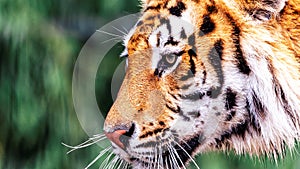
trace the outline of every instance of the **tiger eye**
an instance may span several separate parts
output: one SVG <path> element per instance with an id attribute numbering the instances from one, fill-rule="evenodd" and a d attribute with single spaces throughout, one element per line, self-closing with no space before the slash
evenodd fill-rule
<path id="1" fill-rule="evenodd" d="M 167 62 L 168 63 L 172 65 L 173 64 L 176 62 L 177 56 L 173 54 L 169 54 L 171 55 L 166 55 L 165 59 Z"/>

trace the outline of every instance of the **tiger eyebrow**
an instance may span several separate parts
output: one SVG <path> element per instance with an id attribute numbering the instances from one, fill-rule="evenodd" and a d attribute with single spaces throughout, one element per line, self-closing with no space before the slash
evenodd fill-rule
<path id="1" fill-rule="evenodd" d="M 174 53 L 176 56 L 180 56 L 186 52 L 183 50 L 182 51 Z"/>
<path id="2" fill-rule="evenodd" d="M 179 42 L 175 40 L 174 39 L 172 36 L 170 36 L 167 41 L 164 45 L 165 46 L 169 44 L 174 45 L 172 46 L 177 45 L 178 45 Z"/>

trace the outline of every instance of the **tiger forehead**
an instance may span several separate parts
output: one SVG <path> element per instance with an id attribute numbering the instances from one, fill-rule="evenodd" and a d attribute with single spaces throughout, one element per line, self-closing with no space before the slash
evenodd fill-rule
<path id="1" fill-rule="evenodd" d="M 165 25 L 170 35 L 172 34 L 171 30 L 175 27 L 181 27 L 178 25 L 190 25 L 187 27 L 193 27 L 192 25 L 199 27 L 201 32 L 205 34 L 213 31 L 215 27 L 214 19 L 209 16 L 217 13 L 217 7 L 215 7 L 213 2 L 209 1 L 200 4 L 196 6 L 197 1 L 192 1 L 184 0 L 180 1 L 178 0 L 174 1 L 150 1 L 145 5 L 144 10 L 144 14 L 137 23 L 133 33 L 130 37 L 127 44 L 128 55 L 132 55 L 135 51 L 150 48 L 149 39 L 150 35 L 160 26 Z M 175 24 L 170 22 L 170 18 L 172 18 L 177 17 L 178 20 L 175 21 Z M 160 36 L 159 31 L 156 35 Z M 193 12 L 193 11 L 197 10 L 197 13 Z M 201 17 L 205 17 L 202 20 Z M 198 31 L 197 29 L 193 31 Z"/>

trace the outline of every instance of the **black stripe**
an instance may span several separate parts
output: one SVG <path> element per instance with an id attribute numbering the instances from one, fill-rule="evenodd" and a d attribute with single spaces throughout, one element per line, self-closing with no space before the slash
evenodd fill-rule
<path id="1" fill-rule="evenodd" d="M 181 77 L 179 80 L 184 81 L 188 80 L 190 78 L 194 77 L 195 73 L 194 75 L 191 70 L 188 70 L 187 73 L 187 75 Z"/>
<path id="2" fill-rule="evenodd" d="M 261 101 L 258 97 L 256 93 L 253 91 L 252 92 L 252 101 L 254 110 L 260 117 L 260 118 L 264 119 L 266 115 L 265 112 L 265 107 Z"/>
<path id="3" fill-rule="evenodd" d="M 224 144 L 225 146 L 227 142 L 233 135 L 244 139 L 245 137 L 245 135 L 248 130 L 249 125 L 249 121 L 247 120 L 239 122 L 239 123 L 235 126 L 231 129 L 227 131 L 224 131 L 222 135 L 218 138 L 215 138 L 216 144 L 216 148 L 221 148 Z"/>
<path id="4" fill-rule="evenodd" d="M 272 12 L 268 10 L 262 9 L 253 9 L 255 10 L 250 10 L 249 13 L 253 18 L 259 20 L 263 21 L 270 20 L 272 17 Z"/>
<path id="5" fill-rule="evenodd" d="M 158 32 L 157 36 L 156 34 L 157 42 L 156 46 L 159 47 L 160 43 L 161 32 Z"/>
<path id="6" fill-rule="evenodd" d="M 190 117 L 186 116 L 182 110 L 180 110 L 179 114 L 183 119 L 185 121 L 190 121 L 191 120 Z"/>
<path id="7" fill-rule="evenodd" d="M 217 75 L 217 77 L 219 81 L 219 86 L 212 88 L 211 89 L 212 93 L 211 97 L 214 98 L 216 98 L 220 93 L 221 95 L 221 90 L 223 86 L 224 82 L 224 78 L 223 73 L 221 60 L 223 52 L 222 42 L 223 41 L 219 40 L 214 44 L 214 46 L 210 51 L 208 57 L 210 63 L 213 67 L 214 68 Z"/>
<path id="8" fill-rule="evenodd" d="M 203 72 L 203 77 L 202 84 L 205 84 L 206 80 L 207 73 L 205 69 Z"/>
<path id="9" fill-rule="evenodd" d="M 192 112 L 191 112 L 186 113 L 194 118 L 197 118 L 201 116 L 201 115 L 200 111 L 194 111 Z"/>
<path id="10" fill-rule="evenodd" d="M 192 86 L 192 84 L 186 84 L 188 85 L 183 85 L 183 86 L 179 88 L 183 90 L 189 89 L 190 86 Z"/>
<path id="11" fill-rule="evenodd" d="M 166 24 L 167 28 L 169 34 L 171 34 L 171 27 L 170 20 L 165 18 L 162 18 L 160 19 L 161 25 Z"/>
<path id="12" fill-rule="evenodd" d="M 157 145 L 157 141 L 147 141 L 147 142 L 140 144 L 134 147 L 134 149 L 140 148 L 144 148 L 155 147 Z M 159 140 L 162 142 L 167 141 L 167 139 L 162 139 L 164 140 Z M 149 155 L 151 155 L 150 153 Z"/>
<path id="13" fill-rule="evenodd" d="M 170 110 L 175 113 L 179 113 L 180 111 L 180 107 L 177 107 L 177 109 L 169 106 L 170 105 L 166 104 L 166 107 Z"/>
<path id="14" fill-rule="evenodd" d="M 243 53 L 241 49 L 240 40 L 240 32 L 241 34 L 240 28 L 236 24 L 233 18 L 228 13 L 227 15 L 228 19 L 229 19 L 231 24 L 233 28 L 233 33 L 232 33 L 234 45 L 236 49 L 235 51 L 236 55 L 235 57 L 236 57 L 238 63 L 237 64 L 238 69 L 239 67 L 240 72 L 242 72 L 244 74 L 249 75 L 250 71 L 251 71 L 243 55 Z"/>
<path id="15" fill-rule="evenodd" d="M 193 153 L 197 148 L 198 147 L 206 140 L 205 136 L 201 133 L 196 135 L 195 136 L 181 144 L 181 147 L 177 145 L 174 146 L 174 148 L 177 152 L 179 156 L 181 161 L 185 164 L 189 159 L 190 161 L 190 156 L 187 155 L 186 152 L 190 155 L 193 154 Z M 182 150 L 183 149 L 185 150 Z"/>
<path id="16" fill-rule="evenodd" d="M 169 94 L 176 100 L 177 100 L 177 98 L 174 94 L 168 93 Z"/>
<path id="17" fill-rule="evenodd" d="M 137 23 L 137 26 L 141 26 L 144 22 L 141 20 Z"/>
<path id="18" fill-rule="evenodd" d="M 179 96 L 182 98 L 180 99 L 189 100 L 195 101 L 203 98 L 204 95 L 205 97 L 205 93 L 201 92 L 197 92 L 192 94 L 187 95 L 183 95 Z"/>
<path id="19" fill-rule="evenodd" d="M 148 11 L 149 10 L 158 10 L 162 7 L 161 6 L 159 3 L 157 6 L 150 6 L 146 8 L 144 12 Z"/>
<path id="20" fill-rule="evenodd" d="M 243 121 L 237 124 L 232 130 L 231 134 L 237 136 L 244 138 L 245 138 L 246 131 L 248 130 L 249 122 L 250 121 L 247 120 Z"/>
<path id="21" fill-rule="evenodd" d="M 250 105 L 248 99 L 246 101 L 246 106 L 245 108 L 247 112 L 249 117 L 250 117 L 250 124 L 256 132 L 258 132 L 259 135 L 261 132 L 261 128 L 257 118 L 256 117 L 255 113 L 254 115 L 253 112 L 250 111 Z"/>
<path id="22" fill-rule="evenodd" d="M 234 108 L 236 105 L 236 94 L 237 96 L 236 92 L 233 92 L 229 87 L 226 91 L 225 106 L 226 110 L 230 110 Z"/>
<path id="23" fill-rule="evenodd" d="M 188 44 L 193 48 L 190 50 L 194 51 L 194 53 L 197 51 L 196 46 L 195 34 L 193 34 L 189 36 L 188 39 Z M 195 55 L 196 57 L 196 54 Z"/>
<path id="24" fill-rule="evenodd" d="M 179 2 L 178 1 L 177 6 L 171 7 L 169 10 L 170 14 L 180 17 L 182 14 L 183 10 L 187 9 L 186 8 L 184 3 L 183 2 Z"/>
<path id="25" fill-rule="evenodd" d="M 276 79 L 274 83 L 275 83 L 275 92 L 277 97 L 280 98 L 281 98 L 282 103 L 285 111 L 287 114 L 291 119 L 295 126 L 297 126 L 297 122 L 296 119 L 293 114 L 292 111 L 291 107 L 286 99 L 285 94 L 281 86 L 278 81 L 275 77 L 272 77 Z"/>
<path id="26" fill-rule="evenodd" d="M 232 135 L 230 131 L 227 131 L 223 132 L 223 134 L 219 137 L 221 138 L 215 138 L 216 146 L 216 148 L 221 148 L 223 144 L 227 142 L 227 140 L 231 138 Z"/>
<path id="27" fill-rule="evenodd" d="M 186 39 L 187 37 L 185 30 L 184 31 L 183 27 L 180 33 L 180 38 L 182 39 Z"/>
<path id="28" fill-rule="evenodd" d="M 217 10 L 215 6 L 207 6 L 207 10 L 209 13 L 210 14 L 217 12 Z"/>
<path id="29" fill-rule="evenodd" d="M 221 61 L 222 59 L 224 46 L 223 48 L 223 41 L 222 40 L 218 40 L 214 45 L 214 47 L 216 51 L 217 52 L 220 59 Z"/>
<path id="30" fill-rule="evenodd" d="M 179 157 L 175 156 L 176 159 L 174 160 L 180 160 L 183 162 L 178 162 L 178 164 L 180 167 L 188 161 L 190 160 L 190 156 L 206 139 L 202 133 L 198 134 L 186 141 L 184 141 L 180 142 L 180 146 L 175 143 L 171 143 L 176 151 Z M 159 148 L 165 150 L 164 152 L 163 150 L 162 157 L 164 166 L 162 167 L 166 168 L 170 168 L 171 166 L 170 162 L 168 162 L 167 158 L 171 157 L 170 153 L 168 150 L 168 148 L 163 146 Z M 149 142 L 149 144 L 147 143 L 140 145 L 136 146 L 139 147 L 153 147 L 158 144 L 156 143 L 158 142 Z M 147 166 L 151 165 L 143 162 L 138 159 L 133 158 L 129 160 L 136 161 L 143 163 L 143 165 Z M 172 131 L 175 138 L 179 136 L 176 136 L 176 131 Z M 179 141 L 177 140 L 173 140 L 177 142 Z M 164 141 L 163 139 L 162 142 Z M 158 151 L 160 150 L 155 150 Z M 166 164 L 167 166 L 164 165 Z"/>
<path id="31" fill-rule="evenodd" d="M 227 114 L 225 121 L 231 121 L 234 116 L 235 116 L 236 112 L 237 111 L 230 111 L 229 114 Z"/>
<path id="32" fill-rule="evenodd" d="M 193 51 L 195 50 L 190 49 L 189 51 L 188 49 L 188 54 L 190 57 L 189 61 L 190 63 L 190 69 L 193 75 L 195 75 L 196 71 L 196 68 L 195 63 L 193 59 L 193 57 L 196 57 L 197 56 L 195 52 Z"/>
<path id="33" fill-rule="evenodd" d="M 152 136 L 153 134 L 153 132 L 151 131 L 149 132 L 148 132 L 144 134 L 139 137 L 140 139 L 145 138 L 149 136 Z"/>
<path id="34" fill-rule="evenodd" d="M 157 76 L 159 75 L 159 71 L 157 67 L 154 72 L 154 75 Z"/>
<path id="35" fill-rule="evenodd" d="M 179 42 L 178 41 L 174 41 L 174 38 L 171 36 L 170 35 L 167 41 L 164 45 L 165 46 L 169 44 L 174 45 L 172 46 L 178 45 Z"/>
<path id="36" fill-rule="evenodd" d="M 215 24 L 211 19 L 209 15 L 204 15 L 203 18 L 203 22 L 201 26 L 200 27 L 200 31 L 199 36 L 207 35 L 208 34 L 214 31 L 215 27 Z"/>
<path id="37" fill-rule="evenodd" d="M 287 113 L 296 127 L 297 124 L 296 119 L 293 114 L 292 111 L 291 107 L 286 99 L 286 97 L 281 85 L 280 84 L 278 80 L 275 75 L 274 70 L 275 69 L 272 63 L 272 61 L 268 60 L 268 68 L 271 73 L 273 77 L 273 80 L 275 93 L 277 97 L 277 98 L 281 99 L 281 103 L 284 104 L 281 106 L 283 106 L 286 113 Z"/>

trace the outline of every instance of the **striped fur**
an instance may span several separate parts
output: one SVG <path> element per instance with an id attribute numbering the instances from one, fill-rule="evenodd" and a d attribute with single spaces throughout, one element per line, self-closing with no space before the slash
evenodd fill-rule
<path id="1" fill-rule="evenodd" d="M 200 0 L 143 0 L 143 14 L 139 21 L 124 41 L 126 49 L 123 54 L 128 56 L 128 67 L 125 78 L 117 98 L 106 119 L 104 129 L 108 133 L 120 129 L 130 131 L 122 141 L 127 146 L 123 149 L 113 144 L 115 153 L 128 162 L 135 168 L 181 168 L 190 161 L 195 154 L 215 150 L 233 150 L 238 154 L 248 153 L 252 155 L 266 155 L 277 158 L 282 156 L 285 148 L 293 148 L 295 141 L 299 140 L 300 94 L 300 19 L 300 0 L 257 0 Z"/>

